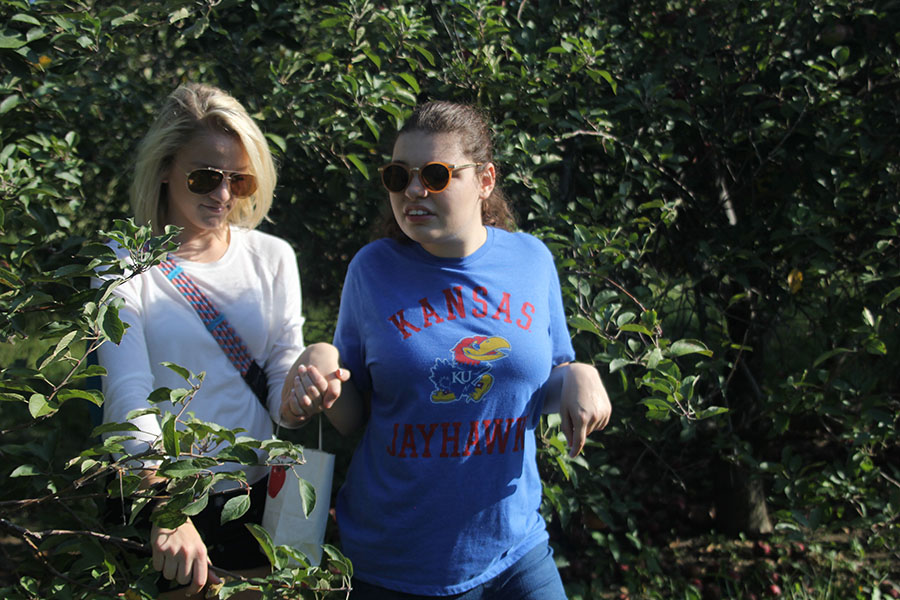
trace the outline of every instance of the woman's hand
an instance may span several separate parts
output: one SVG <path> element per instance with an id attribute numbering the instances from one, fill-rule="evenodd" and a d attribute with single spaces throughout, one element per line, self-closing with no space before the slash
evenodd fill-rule
<path id="1" fill-rule="evenodd" d="M 296 427 L 303 424 L 316 414 L 325 411 L 328 418 L 339 432 L 346 435 L 358 429 L 364 421 L 362 401 L 350 378 L 352 374 L 346 369 L 340 367 L 339 351 L 331 344 L 319 342 L 309 345 L 296 360 L 286 378 L 282 391 L 282 403 L 280 409 L 280 422 L 286 427 Z"/>
<path id="2" fill-rule="evenodd" d="M 316 366 L 312 365 L 298 364 L 295 370 L 295 374 L 289 393 L 282 399 L 281 415 L 283 420 L 292 423 L 301 424 L 319 413 L 332 407 L 341 394 L 342 384 L 348 380 L 350 376 L 349 371 L 338 367 L 326 375 L 322 374 Z"/>
<path id="3" fill-rule="evenodd" d="M 582 363 L 570 363 L 556 367 L 564 370 L 559 401 L 559 413 L 561 417 L 561 428 L 568 442 L 571 457 L 577 456 L 583 448 L 588 435 L 594 431 L 603 429 L 608 425 L 612 409 L 608 395 L 597 371 L 593 366 Z"/>
<path id="4" fill-rule="evenodd" d="M 207 583 L 215 584 L 222 582 L 211 569 L 206 546 L 191 521 L 187 521 L 175 529 L 151 527 L 152 566 L 168 580 L 174 580 L 183 585 L 189 585 L 187 592 L 191 594 L 199 593 Z"/>

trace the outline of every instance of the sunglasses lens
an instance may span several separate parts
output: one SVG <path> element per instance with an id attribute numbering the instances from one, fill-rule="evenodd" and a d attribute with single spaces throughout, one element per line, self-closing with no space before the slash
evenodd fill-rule
<path id="1" fill-rule="evenodd" d="M 193 193 L 201 195 L 208 194 L 218 188 L 222 181 L 223 176 L 220 172 L 207 169 L 197 169 L 187 175 L 187 181 L 188 189 Z"/>
<path id="2" fill-rule="evenodd" d="M 409 182 L 409 171 L 404 167 L 400 165 L 389 165 L 382 170 L 382 177 L 383 185 L 391 192 L 401 192 L 406 189 Z"/>
<path id="3" fill-rule="evenodd" d="M 444 165 L 436 163 L 431 163 L 424 166 L 420 173 L 423 185 L 430 191 L 435 192 L 439 192 L 444 190 L 448 186 L 451 175 L 450 170 Z"/>
<path id="4" fill-rule="evenodd" d="M 257 184 L 255 176 L 248 174 L 234 174 L 230 176 L 230 188 L 233 195 L 240 198 L 250 197 L 256 190 Z"/>

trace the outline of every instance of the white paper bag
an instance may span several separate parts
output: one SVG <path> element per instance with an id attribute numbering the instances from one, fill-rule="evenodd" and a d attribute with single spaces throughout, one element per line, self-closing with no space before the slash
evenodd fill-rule
<path id="1" fill-rule="evenodd" d="M 323 544 L 329 511 L 335 455 L 319 450 L 304 449 L 303 453 L 306 463 L 284 467 L 275 465 L 270 469 L 268 489 L 262 524 L 272 538 L 275 545 L 288 545 L 301 550 L 308 558 L 311 565 L 318 565 L 321 561 Z M 304 515 L 298 476 L 314 487 L 316 491 L 316 499 L 314 507 L 308 516 Z"/>

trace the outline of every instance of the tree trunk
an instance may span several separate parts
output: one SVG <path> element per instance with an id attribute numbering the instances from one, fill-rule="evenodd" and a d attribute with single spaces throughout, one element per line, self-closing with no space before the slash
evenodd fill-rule
<path id="1" fill-rule="evenodd" d="M 716 458 L 713 467 L 715 521 L 717 530 L 728 535 L 736 536 L 742 533 L 754 537 L 771 533 L 773 528 L 768 512 L 762 479 L 753 475 L 747 467 Z"/>

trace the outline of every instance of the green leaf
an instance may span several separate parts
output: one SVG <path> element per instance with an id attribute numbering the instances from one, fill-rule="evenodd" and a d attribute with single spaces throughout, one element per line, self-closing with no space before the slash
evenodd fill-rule
<path id="1" fill-rule="evenodd" d="M 187 369 L 181 366 L 171 362 L 163 361 L 165 362 L 161 362 L 162 366 L 166 367 L 173 371 L 187 381 L 191 378 L 191 372 Z"/>
<path id="2" fill-rule="evenodd" d="M 35 393 L 29 398 L 29 411 L 33 418 L 38 418 L 52 413 L 56 411 L 56 409 L 50 405 L 47 399 L 44 395 Z"/>
<path id="3" fill-rule="evenodd" d="M 834 59 L 838 65 L 842 65 L 846 63 L 850 56 L 850 49 L 846 46 L 838 46 L 832 49 L 831 54 Z"/>
<path id="4" fill-rule="evenodd" d="M 157 509 L 151 516 L 151 522 L 155 524 L 159 527 L 173 529 L 178 527 L 184 523 L 188 518 L 179 511 L 161 509 Z"/>
<path id="5" fill-rule="evenodd" d="M 0 103 L 0 115 L 4 114 L 8 112 L 18 106 L 22 101 L 21 97 L 17 94 L 12 95 L 8 96 Z"/>
<path id="6" fill-rule="evenodd" d="M 259 457 L 253 449 L 241 444 L 237 444 L 224 449 L 216 456 L 221 460 L 233 461 L 239 463 L 252 465 L 259 464 Z"/>
<path id="7" fill-rule="evenodd" d="M 866 349 L 870 354 L 883 355 L 887 355 L 887 347 L 885 343 L 881 340 L 877 338 L 872 337 L 866 341 Z"/>
<path id="8" fill-rule="evenodd" d="M 40 26 L 40 22 L 34 17 L 30 15 L 22 13 L 19 13 L 10 18 L 10 22 L 20 22 L 37 26 Z"/>
<path id="9" fill-rule="evenodd" d="M 86 458 L 81 461 L 81 472 L 82 474 L 86 472 L 95 466 L 103 464 L 96 460 Z"/>
<path id="10" fill-rule="evenodd" d="M 82 182 L 80 177 L 78 175 L 71 172 L 60 172 L 55 174 L 57 178 L 58 178 L 73 184 L 74 185 L 81 185 Z"/>
<path id="11" fill-rule="evenodd" d="M 100 328 L 103 334 L 111 341 L 116 344 L 120 343 L 125 331 L 125 325 L 119 316 L 119 312 L 117 307 L 111 305 L 107 305 L 106 310 L 102 316 L 102 320 L 100 324 Z"/>
<path id="12" fill-rule="evenodd" d="M 182 509 L 182 513 L 188 516 L 194 516 L 200 513 L 208 504 L 209 498 L 209 494 L 202 494 L 199 498 Z"/>
<path id="13" fill-rule="evenodd" d="M 228 500 L 223 507 L 221 515 L 220 524 L 224 524 L 228 522 L 241 517 L 249 510 L 251 503 L 249 494 L 242 494 Z"/>
<path id="14" fill-rule="evenodd" d="M 381 69 L 381 59 L 373 52 L 371 48 L 367 47 L 362 49 L 363 52 L 375 66 L 377 69 Z"/>
<path id="15" fill-rule="evenodd" d="M 245 523 L 245 525 L 260 545 L 260 547 L 267 557 L 271 565 L 275 568 L 275 554 L 274 543 L 268 532 L 260 525 L 253 523 Z"/>
<path id="16" fill-rule="evenodd" d="M 21 38 L 18 34 L 13 36 L 8 36 L 4 34 L 0 34 L 0 49 L 16 49 L 24 46 L 27 42 Z"/>
<path id="17" fill-rule="evenodd" d="M 169 23 L 172 24 L 185 19 L 191 15 L 190 10 L 186 7 L 182 7 L 169 15 Z"/>
<path id="18" fill-rule="evenodd" d="M 419 94 L 421 91 L 421 89 L 415 78 L 409 73 L 401 73 L 399 76 L 411 87 L 416 94 Z"/>
<path id="19" fill-rule="evenodd" d="M 622 331 L 635 332 L 643 334 L 649 336 L 653 335 L 651 331 L 645 326 L 640 324 L 632 323 L 630 324 L 624 324 L 618 328 Z"/>
<path id="20" fill-rule="evenodd" d="M 54 349 L 39 365 L 39 369 L 43 370 L 49 364 L 55 361 L 58 355 L 68 349 L 78 332 L 76 331 L 72 331 L 62 336 Z"/>
<path id="21" fill-rule="evenodd" d="M 709 407 L 701 410 L 696 413 L 696 418 L 701 420 L 713 417 L 729 412 L 729 408 L 714 406 Z"/>
<path id="22" fill-rule="evenodd" d="M 159 469 L 159 474 L 172 479 L 182 478 L 195 475 L 208 470 L 199 468 L 195 465 L 193 460 L 181 460 L 161 465 Z"/>
<path id="23" fill-rule="evenodd" d="M 174 405 L 180 404 L 186 401 L 190 396 L 190 391 L 186 389 L 182 388 L 178 388 L 170 391 L 169 401 Z"/>
<path id="24" fill-rule="evenodd" d="M 653 350 L 648 354 L 647 359 L 647 368 L 653 370 L 651 369 L 656 369 L 659 364 L 663 359 L 663 355 L 660 348 L 653 348 Z"/>
<path id="25" fill-rule="evenodd" d="M 333 561 L 332 566 L 339 566 L 341 574 L 350 577 L 353 575 L 353 570 L 351 562 L 345 558 L 338 548 L 329 544 L 323 544 L 322 548 L 326 555 Z"/>
<path id="26" fill-rule="evenodd" d="M 632 361 L 622 358 L 617 358 L 612 360 L 609 364 L 609 371 L 611 374 L 621 369 L 630 364 Z"/>
<path id="27" fill-rule="evenodd" d="M 610 86 L 614 95 L 617 91 L 617 83 L 610 73 L 605 70 L 600 69 L 594 71 L 602 77 Z"/>
<path id="28" fill-rule="evenodd" d="M 668 354 L 676 357 L 694 353 L 701 354 L 705 356 L 712 356 L 713 354 L 702 342 L 698 340 L 683 339 L 674 342 L 668 350 Z"/>
<path id="29" fill-rule="evenodd" d="M 131 513 L 128 520 L 128 525 L 133 524 L 141 510 L 152 502 L 153 502 L 153 498 L 147 497 L 140 497 L 142 498 L 137 498 L 133 501 L 131 509 Z"/>
<path id="30" fill-rule="evenodd" d="M 265 135 L 271 142 L 277 146 L 282 153 L 286 153 L 287 149 L 287 144 L 283 137 L 280 136 L 273 133 L 266 133 Z"/>
<path id="31" fill-rule="evenodd" d="M 298 477 L 298 481 L 301 504 L 301 507 L 305 516 L 309 516 L 315 508 L 316 502 L 316 491 L 314 486 L 302 478 Z"/>
<path id="32" fill-rule="evenodd" d="M 380 139 L 380 130 L 378 126 L 374 120 L 366 115 L 362 115 L 363 120 L 369 129 L 372 133 L 376 140 L 376 141 Z"/>
<path id="33" fill-rule="evenodd" d="M 618 315 L 616 319 L 616 325 L 620 328 L 625 325 L 629 323 L 634 321 L 636 317 L 635 313 L 628 311 L 629 312 L 624 312 Z"/>
<path id="34" fill-rule="evenodd" d="M 161 387 L 153 390 L 148 397 L 148 401 L 155 404 L 156 403 L 167 401 L 170 399 L 173 392 L 170 388 L 165 387 Z"/>
<path id="35" fill-rule="evenodd" d="M 117 28 L 129 24 L 139 22 L 141 18 L 137 11 L 125 14 L 110 21 L 111 28 Z"/>
<path id="36" fill-rule="evenodd" d="M 656 398 L 648 398 L 640 401 L 640 403 L 647 407 L 647 418 L 658 420 L 669 418 L 672 408 L 671 404 L 662 399 Z"/>
<path id="37" fill-rule="evenodd" d="M 424 57 L 428 62 L 431 66 L 435 66 L 435 62 L 434 55 L 429 51 L 422 46 L 413 44 L 412 47 Z"/>
<path id="38" fill-rule="evenodd" d="M 139 429 L 135 424 L 125 422 L 127 423 L 104 423 L 94 428 L 91 433 L 90 437 L 98 437 L 111 432 L 139 431 Z"/>
<path id="39" fill-rule="evenodd" d="M 900 287 L 897 287 L 885 295 L 882 301 L 882 308 L 890 304 L 899 298 L 900 298 Z"/>
<path id="40" fill-rule="evenodd" d="M 848 352 L 852 352 L 852 350 L 845 348 L 840 347 L 825 352 L 815 359 L 813 363 L 813 368 L 818 367 L 822 363 L 834 356 Z"/>
<path id="41" fill-rule="evenodd" d="M 103 398 L 102 393 L 97 390 L 88 390 L 77 388 L 68 388 L 59 390 L 57 397 L 62 401 L 67 401 L 75 398 L 87 400 L 97 406 L 101 406 L 103 402 Z"/>
<path id="42" fill-rule="evenodd" d="M 570 326 L 580 330 L 588 331 L 598 336 L 602 334 L 594 323 L 585 317 L 578 315 L 576 315 L 569 318 L 568 322 Z"/>
<path id="43" fill-rule="evenodd" d="M 21 477 L 25 477 L 39 475 L 40 471 L 33 465 L 29 464 L 24 464 L 19 466 L 10 473 L 9 478 Z"/>
<path id="44" fill-rule="evenodd" d="M 361 161 L 357 155 L 353 154 L 348 154 L 346 157 L 350 162 L 354 164 L 367 180 L 369 179 L 368 169 L 366 165 Z"/>
<path id="45" fill-rule="evenodd" d="M 166 413 L 163 417 L 161 428 L 162 432 L 163 447 L 165 451 L 169 456 L 176 457 L 180 455 L 179 438 L 179 433 L 176 428 L 177 422 L 176 415 L 172 413 Z"/>
<path id="46" fill-rule="evenodd" d="M 737 95 L 748 96 L 758 95 L 763 93 L 763 88 L 758 84 L 754 83 L 750 83 L 742 86 L 736 91 Z"/>
<path id="47" fill-rule="evenodd" d="M 863 307 L 863 321 L 868 327 L 873 328 L 876 326 L 876 320 L 872 312 L 868 307 Z"/>

